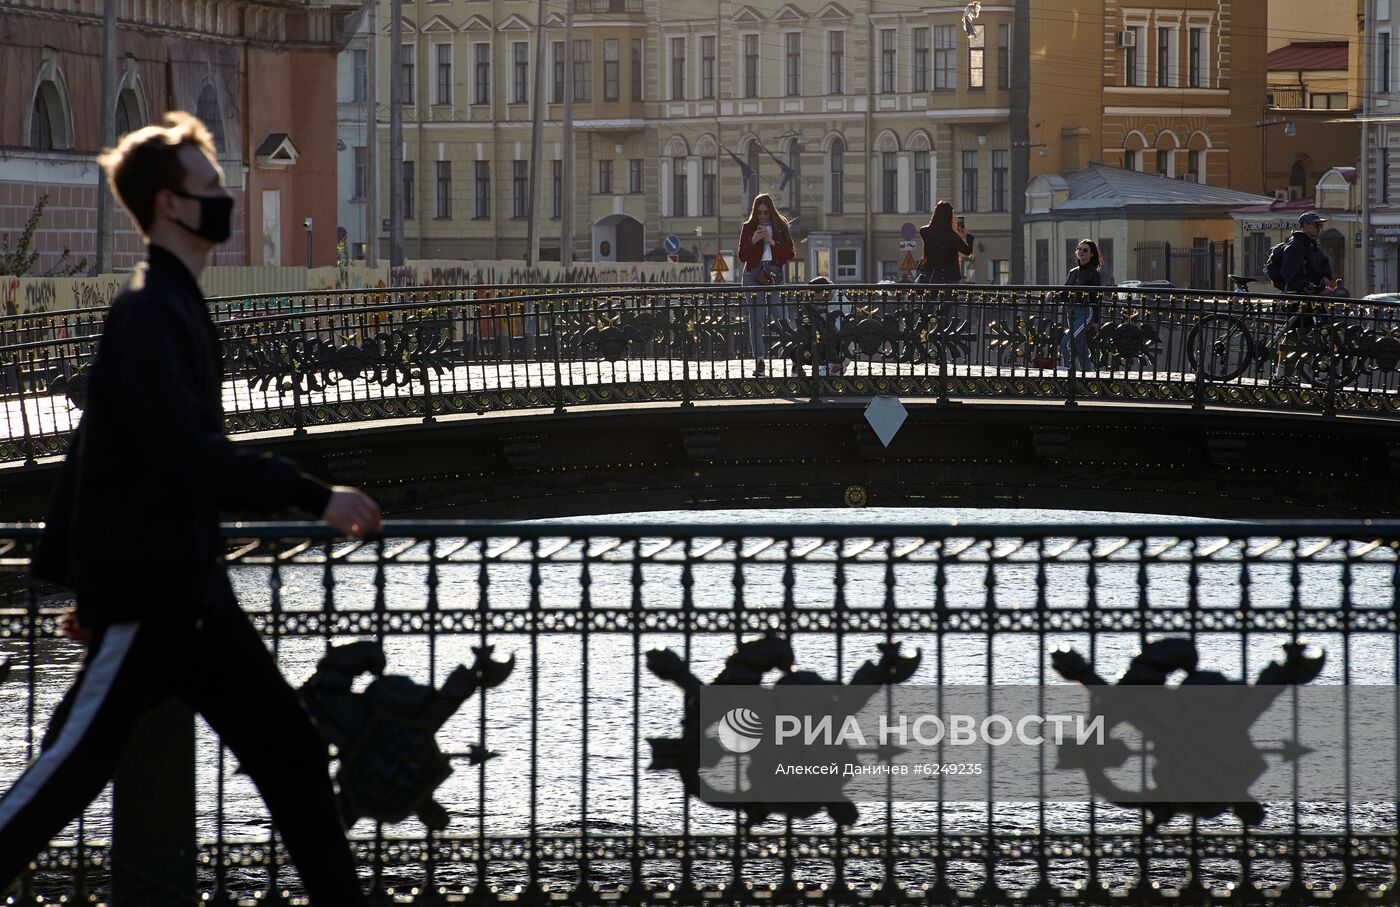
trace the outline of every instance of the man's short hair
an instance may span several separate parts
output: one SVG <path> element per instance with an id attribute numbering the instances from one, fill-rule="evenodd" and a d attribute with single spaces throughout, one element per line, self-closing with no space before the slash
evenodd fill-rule
<path id="1" fill-rule="evenodd" d="M 156 193 L 162 189 L 182 190 L 186 172 L 179 159 L 180 148 L 187 144 L 197 147 L 212 159 L 217 158 L 212 134 L 198 118 L 184 111 L 171 111 L 164 116 L 162 124 L 145 126 L 124 136 L 117 145 L 98 156 L 97 161 L 106 174 L 112 191 L 136 221 L 143 233 L 147 232 L 154 221 Z"/>

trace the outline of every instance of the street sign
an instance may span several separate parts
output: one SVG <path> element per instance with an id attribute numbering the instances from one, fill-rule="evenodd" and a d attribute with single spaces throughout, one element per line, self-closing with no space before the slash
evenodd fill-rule
<path id="1" fill-rule="evenodd" d="M 724 259 L 723 256 L 717 253 L 710 269 L 713 273 L 723 273 L 728 272 L 729 268 Z"/>
<path id="2" fill-rule="evenodd" d="M 907 222 L 901 227 L 901 238 L 906 241 L 911 241 L 915 239 L 918 234 L 916 226 L 913 223 Z"/>
<path id="3" fill-rule="evenodd" d="M 909 272 L 915 270 L 916 265 L 911 253 L 906 253 L 899 269 L 904 272 Z"/>
<path id="4" fill-rule="evenodd" d="M 678 262 L 679 258 L 678 254 L 670 253 L 668 256 L 668 260 L 672 263 Z"/>
<path id="5" fill-rule="evenodd" d="M 669 254 L 675 254 L 679 252 L 681 247 L 681 242 L 678 236 L 674 234 L 668 234 L 664 239 L 663 244 L 665 251 Z"/>
<path id="6" fill-rule="evenodd" d="M 898 248 L 902 251 L 911 252 L 917 250 L 917 243 L 914 241 L 901 241 Z"/>

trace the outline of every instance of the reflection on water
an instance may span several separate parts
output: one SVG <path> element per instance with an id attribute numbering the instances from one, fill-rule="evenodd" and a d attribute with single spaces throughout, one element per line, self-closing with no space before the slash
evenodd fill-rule
<path id="1" fill-rule="evenodd" d="M 704 681 L 717 674 L 735 641 L 733 635 L 571 633 L 494 636 L 497 657 L 515 654 L 517 669 L 504 686 L 467 701 L 438 735 L 444 750 L 458 753 L 479 740 L 501 755 L 480 770 L 461 762 L 436 796 L 453 818 L 446 835 L 474 835 L 481 826 L 494 835 L 574 833 L 585 822 L 590 832 L 732 833 L 734 813 L 685 800 L 673 772 L 648 772 L 646 738 L 678 736 L 682 695 L 644 670 L 643 653 L 665 646 L 688 655 L 692 671 Z M 838 586 L 835 560 L 814 553 L 791 565 L 777 549 L 737 567 L 729 562 L 693 565 L 694 606 L 827 610 L 841 594 L 849 608 L 929 607 L 941 581 L 951 607 L 1082 609 L 1148 605 L 1187 610 L 1193 605 L 1272 607 L 1337 607 L 1343 568 L 1350 572 L 1350 599 L 1358 606 L 1386 607 L 1395 594 L 1393 564 L 1310 564 L 1296 577 L 1287 564 L 1239 561 L 1192 566 L 1189 556 L 1173 563 L 1056 562 L 1043 571 L 1018 556 L 938 566 L 932 556 L 910 558 L 887 571 L 884 563 L 846 563 Z M 493 562 L 484 575 L 477 564 L 440 565 L 436 593 L 440 609 L 527 609 L 537 587 L 542 607 L 576 608 L 584 598 L 594 607 L 680 608 L 686 596 L 681 564 L 661 558 L 642 567 L 638 586 L 632 563 L 545 564 L 535 586 L 528 563 Z M 1059 682 L 1048 670 L 1047 653 L 1060 645 L 1090 651 L 1089 635 L 1071 630 L 1048 633 L 911 633 L 898 637 L 907 651 L 922 649 L 924 663 L 911 683 L 1012 684 Z M 596 523 L 781 524 L 790 526 L 862 520 L 911 527 L 972 523 L 1113 525 L 1161 518 L 1100 512 L 932 509 L 651 512 L 594 518 Z M 1089 830 L 1090 810 L 1083 805 L 967 804 L 896 803 L 888 815 L 903 833 L 978 831 L 993 820 L 1002 832 L 1048 830 L 1082 834 Z M 201 724 L 199 750 L 201 834 L 212 835 L 217 797 L 225 797 L 225 838 L 262 838 L 269 823 L 254 790 L 229 757 L 219 779 L 216 742 Z M 337 609 L 373 609 L 380 594 L 390 610 L 423 608 L 430 596 L 425 566 L 392 565 L 377 583 L 373 565 L 339 567 L 332 593 Z M 1319 683 L 1396 683 L 1396 640 L 1390 636 L 1328 634 L 1311 639 L 1331 655 Z M 391 672 L 438 684 L 457 663 L 471 664 L 479 637 L 445 635 L 433 647 L 425 637 L 391 636 L 384 641 Z M 1203 667 L 1249 677 L 1278 655 L 1285 633 L 1216 633 L 1203 628 L 1197 637 Z M 883 634 L 850 634 L 841 643 L 819 632 L 794 637 L 800 668 L 847 679 L 863 659 L 876 657 Z M 0 785 L 9 786 L 28 754 L 22 670 L 0 689 L 0 709 L 8 731 L 0 741 Z M 72 675 L 79 653 L 68 643 L 45 641 L 36 645 L 36 734 Z M 1394 826 L 1394 805 L 1312 807 L 1299 821 L 1305 831 Z M 281 570 L 281 606 L 319 611 L 326 591 L 321 567 L 291 567 Z M 299 637 L 279 640 L 277 658 L 294 685 L 307 679 L 326 646 L 322 639 Z M 1110 677 L 1124 668 L 1140 641 L 1137 632 L 1103 632 L 1092 641 L 1095 663 Z M 240 598 L 251 611 L 269 606 L 269 572 L 246 567 L 233 573 Z M 1099 831 L 1139 829 L 1138 813 L 1101 806 L 1094 821 Z M 887 819 L 884 806 L 864 805 L 856 831 L 880 831 Z M 89 811 L 87 834 L 106 836 L 106 799 Z M 1294 819 L 1290 808 L 1274 808 L 1266 827 L 1282 831 Z M 384 830 L 388 835 L 419 835 L 422 827 L 414 820 Z M 828 821 L 795 820 L 795 831 L 829 832 Z M 5 650 L 25 660 L 29 650 L 11 641 Z M 1189 533 L 1194 519 L 1170 519 Z M 355 832 L 372 833 L 372 824 L 363 820 Z"/>

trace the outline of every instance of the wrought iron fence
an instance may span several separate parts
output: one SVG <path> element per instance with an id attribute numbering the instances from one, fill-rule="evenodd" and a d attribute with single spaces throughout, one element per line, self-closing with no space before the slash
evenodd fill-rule
<path id="1" fill-rule="evenodd" d="M 400 766 L 391 789 L 426 789 L 432 800 L 404 822 L 361 820 L 351 831 L 365 884 L 381 897 L 549 900 L 897 901 L 908 897 L 994 905 L 1018 895 L 1039 903 L 1131 897 L 1133 903 L 1198 903 L 1220 896 L 1294 904 L 1394 902 L 1398 804 L 1278 802 L 1253 820 L 1188 813 L 1155 827 L 1144 810 L 1097 802 L 864 803 L 840 820 L 788 808 L 751 825 L 740 812 L 692 797 L 677 760 L 694 689 L 708 681 L 764 683 L 797 669 L 837 682 L 853 677 L 860 662 L 900 669 L 885 681 L 930 685 L 1062 684 L 1056 652 L 1073 648 L 1110 677 L 1155 641 L 1190 650 L 1190 668 L 1245 680 L 1304 640 L 1324 658 L 1314 683 L 1342 687 L 1400 684 L 1400 523 L 987 526 L 498 524 L 392 524 L 383 540 L 346 542 L 305 524 L 231 526 L 228 558 L 240 597 L 291 679 L 299 684 L 329 655 L 346 679 L 341 713 L 370 701 L 353 695 L 347 678 L 370 669 L 379 650 L 414 695 L 452 688 L 458 664 L 468 664 L 478 690 L 418 750 L 433 757 Z M 297 884 L 253 792 L 215 738 L 198 736 L 199 885 L 215 904 L 254 896 L 278 904 Z M 10 658 L 9 678 L 0 683 L 0 786 L 8 786 L 37 746 L 45 717 L 74 669 L 75 647 L 55 637 L 62 599 L 31 589 L 13 592 L 0 616 L 0 647 Z M 113 827 L 101 800 L 43 853 L 19 893 L 45 902 L 107 896 Z M 0 568 L 13 579 L 25 568 L 34 530 L 2 527 Z M 439 787 L 415 772 L 439 758 L 455 769 Z M 340 751 L 378 745 L 371 734 Z"/>
<path id="2" fill-rule="evenodd" d="M 282 429 L 300 433 L 306 426 L 511 409 L 718 399 L 894 394 L 907 398 L 1016 397 L 1074 403 L 1086 400 L 1253 407 L 1390 416 L 1397 407 L 1396 374 L 1400 358 L 1400 308 L 1365 302 L 1120 288 L 1067 290 L 958 286 L 932 290 L 908 283 L 815 290 L 805 286 L 755 290 L 708 286 L 523 295 L 518 287 L 489 298 L 463 298 L 444 288 L 305 295 L 308 309 L 280 314 L 222 318 L 218 323 L 224 348 L 226 425 L 230 433 Z M 96 324 L 80 320 L 47 327 L 26 322 L 22 341 L 0 346 L 0 461 L 62 453 L 86 397 Z M 1093 317 L 1086 332 L 1088 365 L 1063 347 L 1074 304 Z M 766 367 L 759 375 L 747 326 L 759 319 Z"/>

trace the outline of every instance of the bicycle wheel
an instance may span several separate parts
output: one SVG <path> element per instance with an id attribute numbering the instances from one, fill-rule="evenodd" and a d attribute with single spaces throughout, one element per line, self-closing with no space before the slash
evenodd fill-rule
<path id="1" fill-rule="evenodd" d="M 1186 336 L 1186 354 L 1193 371 L 1215 381 L 1228 381 L 1239 377 L 1255 358 L 1255 343 L 1245 323 L 1239 316 L 1222 313 L 1209 313 L 1198 319 Z"/>
<path id="2" fill-rule="evenodd" d="M 1352 383 L 1363 369 L 1359 346 L 1363 330 L 1359 325 L 1335 322 L 1315 326 L 1307 337 L 1308 353 L 1302 359 L 1300 370 L 1303 380 L 1320 389 L 1338 389 Z"/>

